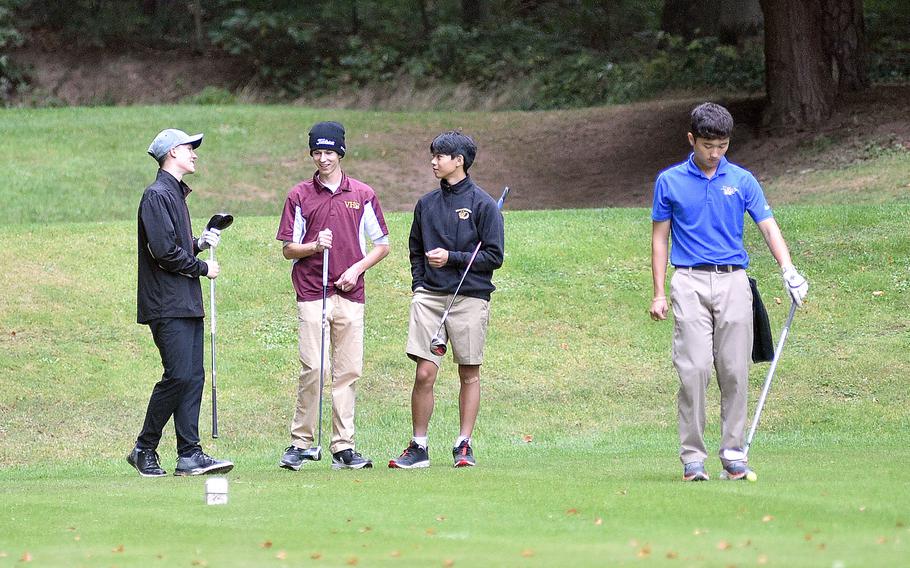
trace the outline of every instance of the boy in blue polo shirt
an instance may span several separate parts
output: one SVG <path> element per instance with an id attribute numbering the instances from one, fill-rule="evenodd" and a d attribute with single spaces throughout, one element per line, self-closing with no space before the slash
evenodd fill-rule
<path id="1" fill-rule="evenodd" d="M 743 449 L 747 410 L 748 376 L 753 341 L 752 294 L 745 270 L 750 259 L 743 246 L 744 215 L 747 211 L 757 225 L 782 272 L 785 287 L 794 303 L 801 305 L 808 292 L 808 282 L 793 266 L 790 253 L 758 182 L 750 172 L 724 159 L 733 129 L 733 120 L 726 108 L 713 103 L 700 104 L 692 112 L 688 140 L 693 149 L 688 160 L 662 171 L 656 179 L 652 212 L 652 254 L 653 298 L 649 312 L 653 321 L 665 320 L 669 309 L 665 289 L 668 258 L 675 270 L 669 282 L 674 320 L 672 359 L 680 380 L 678 396 L 678 422 L 685 481 L 703 481 L 709 478 L 704 465 L 707 455 L 704 440 L 706 390 L 714 367 L 721 395 L 721 442 L 719 456 L 727 479 L 742 479 L 750 472 Z M 672 234 L 672 249 L 668 246 Z"/>

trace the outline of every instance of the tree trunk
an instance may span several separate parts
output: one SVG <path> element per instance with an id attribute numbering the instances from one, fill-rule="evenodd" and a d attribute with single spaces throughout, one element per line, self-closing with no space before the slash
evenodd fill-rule
<path id="1" fill-rule="evenodd" d="M 830 116 L 836 88 L 823 35 L 823 19 L 820 0 L 760 0 L 764 16 L 765 34 L 765 59 L 767 106 L 765 112 L 765 123 L 770 126 L 782 126 L 792 128 L 800 128 L 816 125 Z"/>
<path id="2" fill-rule="evenodd" d="M 430 23 L 427 7 L 426 0 L 417 0 L 417 5 L 420 16 L 424 36 L 428 37 L 431 32 L 431 28 Z"/>
<path id="3" fill-rule="evenodd" d="M 481 22 L 483 9 L 482 4 L 482 0 L 461 0 L 463 27 L 466 29 L 470 29 L 478 26 Z"/>
<path id="4" fill-rule="evenodd" d="M 823 0 L 824 31 L 830 56 L 833 62 L 839 93 L 857 91 L 867 88 L 870 84 L 867 72 L 867 51 L 864 22 L 862 0 Z"/>

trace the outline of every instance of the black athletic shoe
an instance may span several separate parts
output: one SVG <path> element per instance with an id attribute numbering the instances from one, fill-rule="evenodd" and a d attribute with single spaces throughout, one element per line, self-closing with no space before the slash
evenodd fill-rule
<path id="1" fill-rule="evenodd" d="M 304 450 L 291 445 L 286 449 L 279 463 L 280 467 L 294 471 L 298 471 L 302 466 L 305 459 Z"/>
<path id="2" fill-rule="evenodd" d="M 354 469 L 373 468 L 372 461 L 351 449 L 346 449 L 333 454 L 332 465 L 332 469 Z"/>
<path id="3" fill-rule="evenodd" d="M 398 458 L 389 461 L 389 468 L 400 468 L 404 469 L 421 468 L 426 468 L 430 466 L 430 462 L 428 454 L 428 448 L 421 448 L 417 443 L 412 440 L 409 445 Z"/>
<path id="4" fill-rule="evenodd" d="M 468 440 L 463 440 L 458 447 L 453 448 L 454 467 L 458 468 L 461 467 L 470 467 L 475 465 L 472 449 Z"/>
<path id="5" fill-rule="evenodd" d="M 197 448 L 191 455 L 178 458 L 174 475 L 179 476 L 192 476 L 206 474 L 228 473 L 235 465 L 230 461 L 215 459 L 205 454 L 202 450 Z"/>
<path id="6" fill-rule="evenodd" d="M 160 467 L 158 454 L 155 450 L 147 449 L 134 448 L 127 457 L 127 462 L 136 469 L 142 477 L 158 477 L 165 476 L 166 472 Z"/>

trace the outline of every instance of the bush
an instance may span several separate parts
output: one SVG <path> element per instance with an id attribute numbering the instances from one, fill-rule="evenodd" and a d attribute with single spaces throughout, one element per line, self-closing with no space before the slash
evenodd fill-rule
<path id="1" fill-rule="evenodd" d="M 0 101 L 7 105 L 15 95 L 23 93 L 27 89 L 29 80 L 27 71 L 13 60 L 9 55 L 4 53 L 0 57 Z M 20 46 L 23 41 L 23 37 L 13 24 L 10 10 L 4 6 L 0 6 L 0 51 L 6 51 L 7 49 Z"/>
<path id="2" fill-rule="evenodd" d="M 753 45 L 740 49 L 722 44 L 715 38 L 700 38 L 687 42 L 676 36 L 660 36 L 649 56 L 641 55 L 639 59 L 620 63 L 610 62 L 603 54 L 588 51 L 565 57 L 539 70 L 532 79 L 537 98 L 527 109 L 544 109 L 622 103 L 658 96 L 668 90 L 713 88 L 743 92 L 753 92 L 762 89 L 764 78 L 763 54 L 759 45 Z"/>

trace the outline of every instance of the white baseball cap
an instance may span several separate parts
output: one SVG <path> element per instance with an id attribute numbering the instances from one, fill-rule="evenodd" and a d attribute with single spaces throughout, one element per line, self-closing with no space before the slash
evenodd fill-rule
<path id="1" fill-rule="evenodd" d="M 148 154 L 152 156 L 156 161 L 160 161 L 167 153 L 172 148 L 185 144 L 191 144 L 194 149 L 201 145 L 204 134 L 201 133 L 191 136 L 181 130 L 175 129 L 165 129 L 156 136 L 148 148 Z"/>

